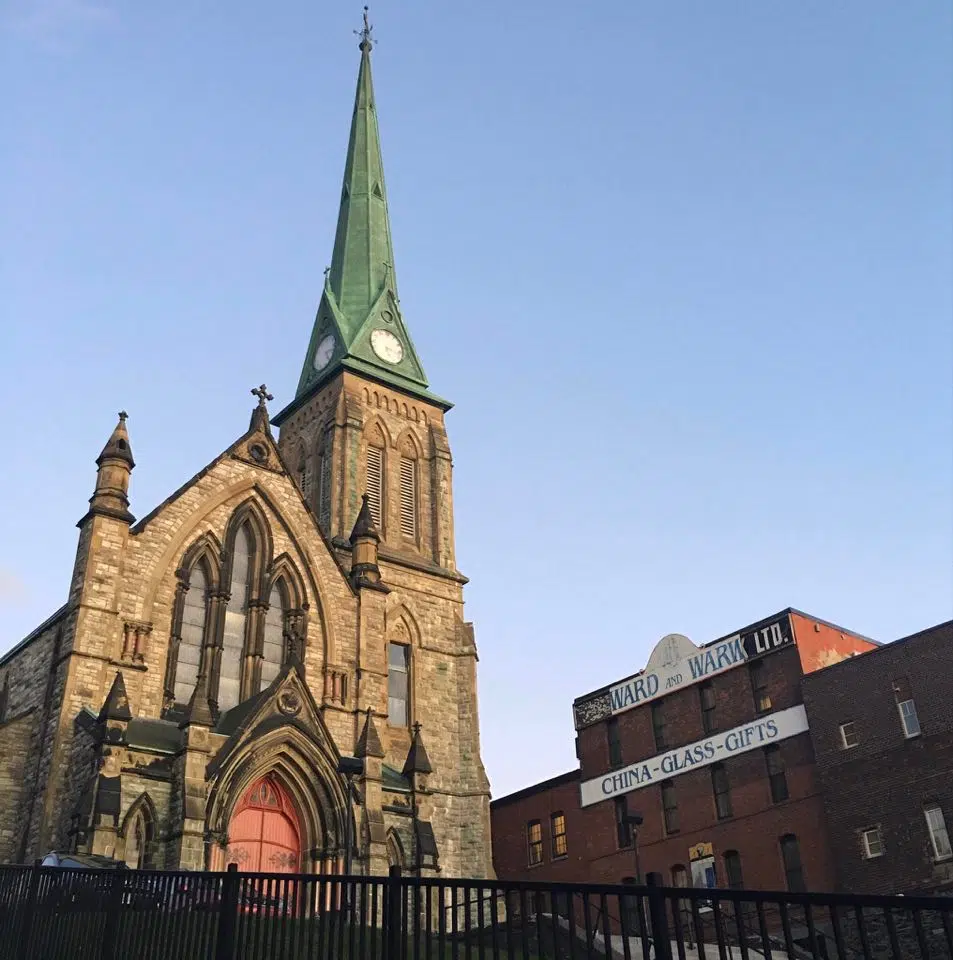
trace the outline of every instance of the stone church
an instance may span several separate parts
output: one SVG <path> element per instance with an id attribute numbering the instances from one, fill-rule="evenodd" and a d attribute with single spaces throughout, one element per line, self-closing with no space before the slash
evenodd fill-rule
<path id="1" fill-rule="evenodd" d="M 0 862 L 28 862 L 53 850 L 107 855 L 135 867 L 217 869 L 236 861 L 243 870 L 379 874 L 395 863 L 408 871 L 483 878 L 491 875 L 489 788 L 480 752 L 474 632 L 463 611 L 464 576 L 456 569 L 450 452 L 444 420 L 451 404 L 431 393 L 398 297 L 371 71 L 371 35 L 366 23 L 333 252 L 293 402 L 271 417 L 265 387 L 256 388 L 247 430 L 156 508 L 137 521 L 130 511 L 129 489 L 134 460 L 125 412 L 98 457 L 94 493 L 81 520 L 73 575 L 64 606 L 0 659 Z"/>

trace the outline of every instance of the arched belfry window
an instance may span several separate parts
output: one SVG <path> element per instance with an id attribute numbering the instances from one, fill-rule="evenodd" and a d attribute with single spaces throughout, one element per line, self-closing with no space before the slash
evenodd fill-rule
<path id="1" fill-rule="evenodd" d="M 373 523 L 380 529 L 382 523 L 382 512 L 384 500 L 384 448 L 375 444 L 369 444 L 367 448 L 366 471 L 366 490 Z"/>
<path id="2" fill-rule="evenodd" d="M 255 544 L 248 523 L 240 527 L 234 541 L 231 564 L 231 574 L 228 599 L 225 613 L 217 700 L 219 708 L 224 711 L 238 704 L 241 698 L 242 674 L 253 566 Z"/>
<path id="3" fill-rule="evenodd" d="M 311 502 L 312 482 L 312 460 L 306 447 L 302 445 L 299 451 L 298 460 L 298 473 L 299 485 L 303 496 L 306 501 Z"/>
<path id="4" fill-rule="evenodd" d="M 418 495 L 419 481 L 417 452 L 413 443 L 406 436 L 400 446 L 399 469 L 399 523 L 401 534 L 405 539 L 416 541 L 418 534 Z"/>
<path id="5" fill-rule="evenodd" d="M 285 619 L 287 608 L 285 598 L 287 591 L 283 583 L 279 581 L 272 586 L 268 603 L 268 609 L 265 617 L 260 682 L 259 689 L 263 690 L 278 676 L 284 659 L 285 645 L 284 641 Z"/>
<path id="6" fill-rule="evenodd" d="M 206 630 L 209 582 L 205 564 L 200 561 L 194 565 L 189 575 L 187 592 L 184 597 L 174 676 L 174 700 L 184 704 L 191 696 L 199 673 Z"/>
<path id="7" fill-rule="evenodd" d="M 331 506 L 332 448 L 330 432 L 326 430 L 322 438 L 318 454 L 319 469 L 318 482 L 318 516 L 319 524 L 326 533 L 329 529 L 331 516 Z"/>

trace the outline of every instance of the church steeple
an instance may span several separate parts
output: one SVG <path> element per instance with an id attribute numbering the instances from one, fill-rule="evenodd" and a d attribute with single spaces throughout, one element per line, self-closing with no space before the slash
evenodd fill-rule
<path id="1" fill-rule="evenodd" d="M 321 385 L 344 368 L 449 407 L 428 393 L 426 377 L 402 316 L 398 292 L 371 69 L 371 51 L 373 42 L 365 8 L 364 29 L 359 32 L 361 56 L 331 264 L 326 270 L 323 289 L 294 402 L 273 420 L 278 425 Z"/>

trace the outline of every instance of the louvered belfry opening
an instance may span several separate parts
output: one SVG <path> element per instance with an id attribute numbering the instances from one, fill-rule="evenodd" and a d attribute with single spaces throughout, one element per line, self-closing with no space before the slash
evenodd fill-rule
<path id="1" fill-rule="evenodd" d="M 367 473 L 366 490 L 373 522 L 376 527 L 382 528 L 383 480 L 383 449 L 375 446 L 367 446 Z"/>
<path id="2" fill-rule="evenodd" d="M 318 503 L 318 516 L 321 527 L 327 532 L 330 525 L 331 503 L 331 452 L 330 443 L 326 443 L 320 457 Z"/>
<path id="3" fill-rule="evenodd" d="M 412 458 L 401 457 L 400 464 L 400 525 L 402 536 L 415 540 L 417 536 L 417 488 L 416 463 Z"/>

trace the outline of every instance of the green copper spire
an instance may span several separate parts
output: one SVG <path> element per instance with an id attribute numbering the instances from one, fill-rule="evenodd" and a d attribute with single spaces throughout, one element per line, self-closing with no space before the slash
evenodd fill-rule
<path id="1" fill-rule="evenodd" d="M 427 380 L 402 316 L 398 294 L 371 69 L 371 29 L 365 8 L 363 30 L 359 32 L 361 57 L 333 252 L 294 402 L 274 420 L 277 424 L 306 397 L 343 367 L 407 391 L 442 403 L 427 391 Z"/>

